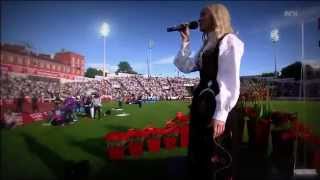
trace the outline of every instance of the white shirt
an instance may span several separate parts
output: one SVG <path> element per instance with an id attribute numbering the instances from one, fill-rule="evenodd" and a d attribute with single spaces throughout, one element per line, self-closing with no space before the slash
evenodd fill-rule
<path id="1" fill-rule="evenodd" d="M 101 106 L 101 98 L 99 97 L 95 98 L 97 97 L 93 98 L 93 105 L 96 106 Z"/>
<path id="2" fill-rule="evenodd" d="M 220 43 L 219 49 L 218 64 L 217 81 L 219 86 L 220 92 L 215 98 L 216 102 L 216 108 L 214 112 L 213 119 L 219 120 L 225 122 L 231 109 L 235 106 L 239 97 L 240 91 L 240 64 L 241 60 L 244 50 L 244 44 L 236 35 L 232 34 L 227 34 Z M 216 39 L 213 34 L 214 33 L 209 33 L 208 38 L 208 42 L 202 50 L 198 51 L 194 57 L 190 57 L 191 55 L 190 46 L 190 42 L 183 42 L 180 50 L 174 60 L 174 63 L 179 70 L 184 73 L 188 73 L 200 70 L 201 69 L 202 53 L 206 50 L 214 47 L 216 43 Z"/>

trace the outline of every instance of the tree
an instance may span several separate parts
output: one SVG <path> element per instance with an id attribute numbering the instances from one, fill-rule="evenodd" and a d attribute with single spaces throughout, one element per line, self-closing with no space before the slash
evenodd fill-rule
<path id="1" fill-rule="evenodd" d="M 93 78 L 97 75 L 103 76 L 103 72 L 104 71 L 93 68 L 89 67 L 89 69 L 88 67 L 85 73 L 85 77 Z"/>
<path id="2" fill-rule="evenodd" d="M 294 78 L 296 80 L 300 80 L 301 78 L 301 69 L 302 65 L 300 61 L 299 63 L 298 61 L 294 63 L 287 66 L 283 68 L 282 67 L 281 74 L 281 78 Z"/>
<path id="3" fill-rule="evenodd" d="M 137 74 L 137 72 L 135 72 L 127 61 L 121 61 L 118 65 L 118 71 L 117 69 L 116 73 L 126 73 L 133 74 Z"/>
<path id="4" fill-rule="evenodd" d="M 269 73 L 262 73 L 261 76 L 264 77 L 272 77 L 276 75 L 272 72 L 267 72 Z"/>

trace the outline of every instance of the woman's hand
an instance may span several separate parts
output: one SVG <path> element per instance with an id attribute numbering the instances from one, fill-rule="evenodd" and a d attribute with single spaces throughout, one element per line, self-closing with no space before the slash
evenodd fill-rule
<path id="1" fill-rule="evenodd" d="M 189 28 L 186 24 L 185 28 L 183 28 L 180 32 L 182 42 L 188 42 L 190 39 L 190 33 Z"/>
<path id="2" fill-rule="evenodd" d="M 225 129 L 225 122 L 220 120 L 212 119 L 210 126 L 209 124 L 210 128 L 212 125 L 213 131 L 213 138 L 214 138 L 218 137 L 224 133 Z"/>

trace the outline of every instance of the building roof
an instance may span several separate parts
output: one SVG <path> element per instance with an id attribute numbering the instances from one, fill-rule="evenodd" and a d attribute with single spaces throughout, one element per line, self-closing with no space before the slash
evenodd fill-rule
<path id="1" fill-rule="evenodd" d="M 50 62 L 51 63 L 57 63 L 63 65 L 67 65 L 59 61 L 59 59 L 53 58 L 48 54 L 42 54 L 44 53 L 36 54 L 36 53 L 32 51 L 27 49 L 25 46 L 21 45 L 14 44 L 10 44 L 4 43 L 6 44 L 1 44 L 1 51 L 5 51 L 25 56 L 28 56 L 41 59 L 41 60 L 45 60 Z M 65 53 L 68 54 L 76 55 L 81 57 L 83 58 L 85 57 L 81 55 L 70 51 L 64 51 L 56 53 L 57 54 Z"/>

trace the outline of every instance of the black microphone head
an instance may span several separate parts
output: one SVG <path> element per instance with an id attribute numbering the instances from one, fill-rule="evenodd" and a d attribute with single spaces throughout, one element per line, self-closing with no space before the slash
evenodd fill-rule
<path id="1" fill-rule="evenodd" d="M 193 21 L 188 24 L 190 30 L 191 29 L 197 29 L 198 27 L 198 21 Z"/>

